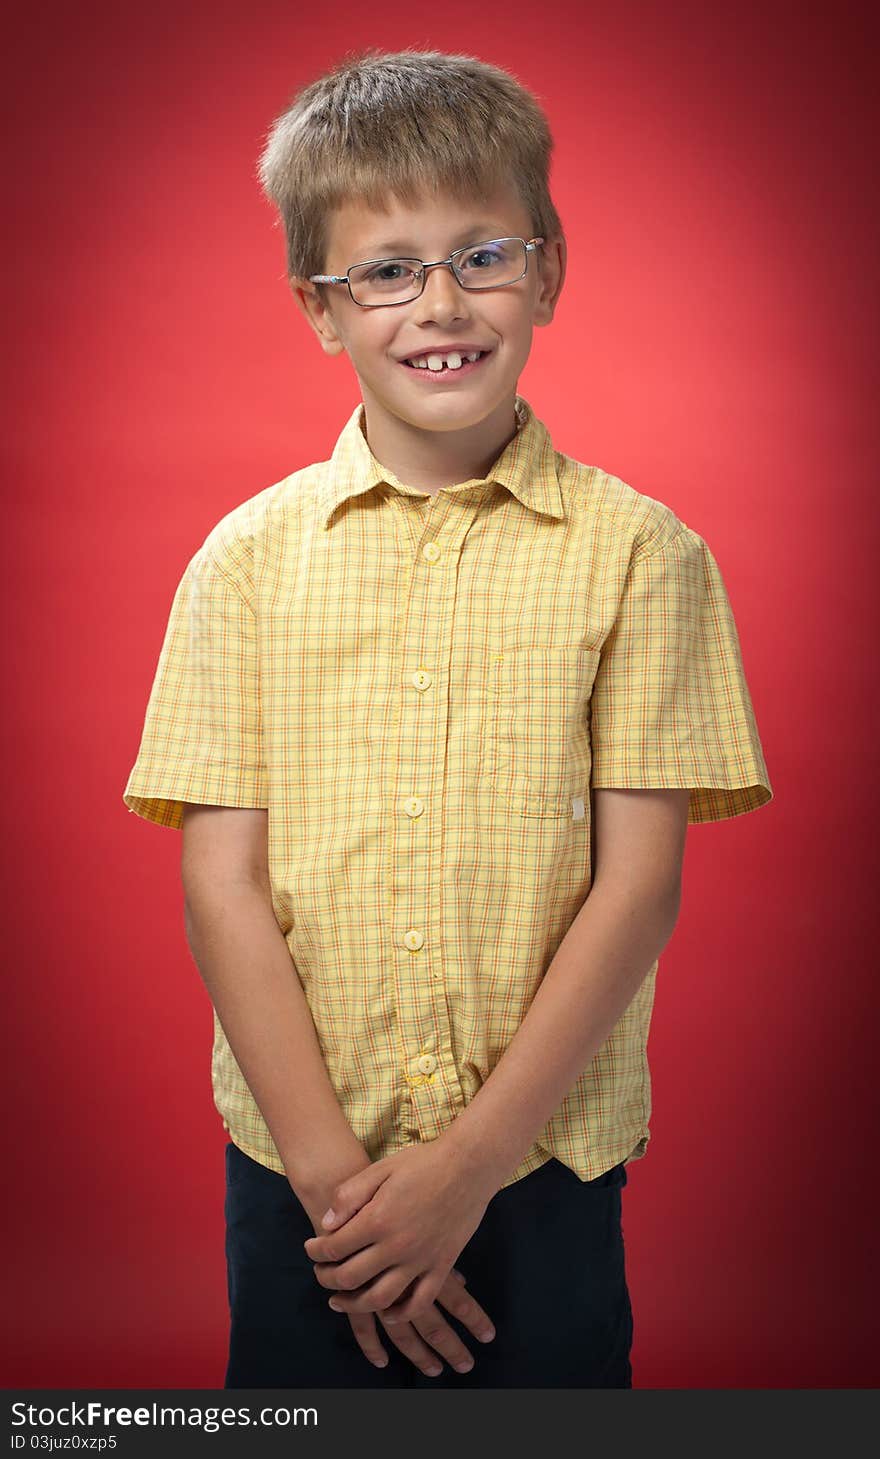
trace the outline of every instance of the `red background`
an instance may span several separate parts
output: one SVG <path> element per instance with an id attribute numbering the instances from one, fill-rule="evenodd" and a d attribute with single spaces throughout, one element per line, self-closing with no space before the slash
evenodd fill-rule
<path id="1" fill-rule="evenodd" d="M 539 331 L 519 386 L 562 449 L 669 504 L 714 550 L 731 597 L 776 800 L 758 813 L 690 830 L 680 924 L 662 958 L 649 1052 L 655 1097 L 648 1156 L 631 1166 L 623 1213 L 635 1320 L 634 1385 L 655 1388 L 863 1387 L 877 1384 L 874 1173 L 876 1138 L 876 936 L 866 907 L 875 818 L 876 315 L 877 211 L 869 90 L 876 40 L 855 8 L 742 3 L 726 16 L 700 3 L 515 5 L 500 13 L 452 0 L 405 29 L 392 9 L 385 30 L 361 3 L 302 9 L 283 3 L 184 5 L 158 0 L 137 16 L 107 4 L 38 8 L 16 21 L 5 84 L 7 191 L 13 210 L 4 275 L 12 331 L 5 359 L 6 810 L 7 945 L 5 1387 L 221 1387 L 226 1353 L 222 1127 L 210 1095 L 211 1007 L 184 938 L 178 836 L 130 816 L 122 802 L 174 589 L 187 560 L 222 514 L 301 465 L 327 456 L 359 393 L 348 359 L 324 357 L 285 288 L 282 236 L 254 178 L 262 136 L 295 89 L 357 45 L 463 50 L 509 68 L 540 97 L 557 140 L 552 187 L 569 238 L 568 274 L 555 323 Z"/>

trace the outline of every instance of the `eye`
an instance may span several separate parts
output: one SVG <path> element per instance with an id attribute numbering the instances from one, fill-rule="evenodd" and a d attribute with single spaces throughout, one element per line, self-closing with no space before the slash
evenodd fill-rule
<path id="1" fill-rule="evenodd" d="M 413 272 L 405 264 L 395 261 L 389 261 L 371 269 L 365 276 L 368 281 L 385 282 L 396 282 L 404 274 Z"/>
<path id="2" fill-rule="evenodd" d="M 463 255 L 460 261 L 460 267 L 471 270 L 480 271 L 485 271 L 500 263 L 505 263 L 507 259 L 507 253 L 503 245 L 479 245 Z"/>

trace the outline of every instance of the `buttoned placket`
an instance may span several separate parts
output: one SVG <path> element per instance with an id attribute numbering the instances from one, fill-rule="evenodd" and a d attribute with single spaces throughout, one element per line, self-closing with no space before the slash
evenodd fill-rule
<path id="1" fill-rule="evenodd" d="M 397 948 L 394 963 L 402 1077 L 410 1091 L 409 1139 L 435 1139 L 465 1105 L 454 1059 L 444 974 L 444 957 L 448 951 L 444 934 L 442 809 L 445 783 L 450 666 L 458 577 L 457 560 L 469 531 L 492 484 L 485 482 L 444 489 L 430 497 L 405 489 L 390 493 L 387 508 L 399 513 L 398 526 L 409 562 L 409 577 L 397 608 L 396 633 L 398 691 L 384 748 L 383 782 L 396 803 L 387 850 L 388 928 Z"/>

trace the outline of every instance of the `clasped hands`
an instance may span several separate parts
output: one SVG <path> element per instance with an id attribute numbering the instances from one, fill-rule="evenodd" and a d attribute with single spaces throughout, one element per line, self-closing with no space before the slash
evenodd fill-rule
<path id="1" fill-rule="evenodd" d="M 314 1262 L 317 1282 L 335 1293 L 328 1304 L 335 1310 L 352 1314 L 381 1313 L 385 1325 L 413 1321 L 424 1316 L 443 1287 L 459 1254 L 479 1225 L 492 1194 L 486 1186 L 462 1177 L 441 1137 L 427 1144 L 412 1146 L 370 1164 L 334 1187 L 331 1210 L 322 1221 L 326 1233 L 304 1241 L 305 1254 Z"/>

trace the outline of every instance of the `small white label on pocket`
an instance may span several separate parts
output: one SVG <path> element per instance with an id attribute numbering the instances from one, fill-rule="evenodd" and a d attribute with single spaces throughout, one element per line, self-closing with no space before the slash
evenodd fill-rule
<path id="1" fill-rule="evenodd" d="M 572 797 L 572 807 L 573 819 L 582 819 L 585 815 L 585 800 L 581 797 Z"/>

